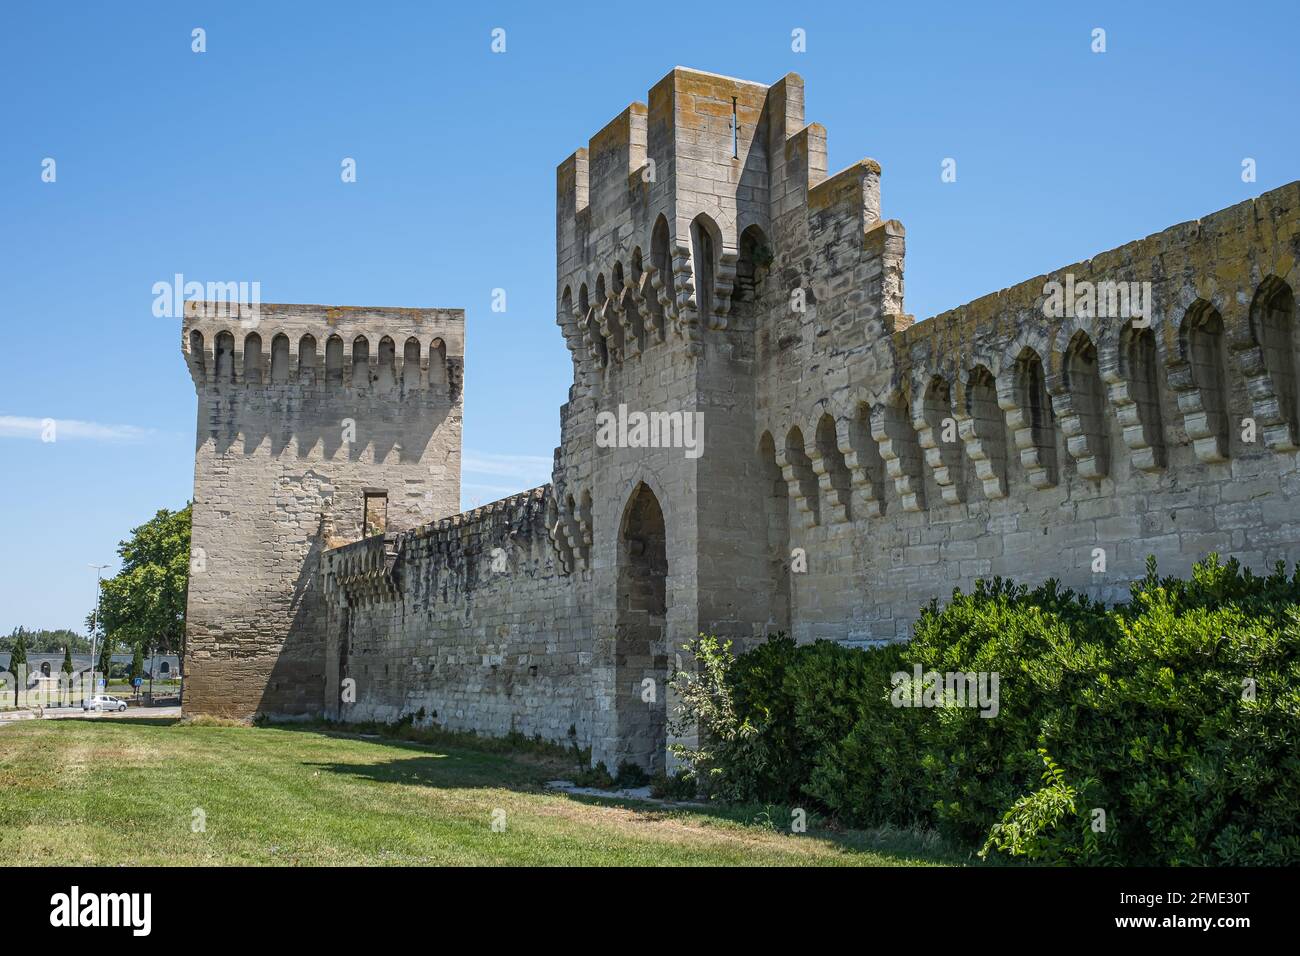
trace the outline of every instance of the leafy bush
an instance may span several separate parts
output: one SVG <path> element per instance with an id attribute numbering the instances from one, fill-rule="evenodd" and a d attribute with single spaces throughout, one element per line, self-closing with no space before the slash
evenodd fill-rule
<path id="1" fill-rule="evenodd" d="M 634 789 L 646 786 L 652 782 L 649 774 L 637 764 L 625 760 L 619 762 L 614 777 L 614 787 L 621 789 Z"/>
<path id="2" fill-rule="evenodd" d="M 1036 860 L 1046 859 L 1059 860 L 1067 856 L 1060 845 L 1069 843 L 1069 830 L 1060 831 L 1056 829 L 1061 823 L 1078 819 L 1080 811 L 1077 801 L 1078 791 L 1067 783 L 1063 771 L 1041 747 L 1039 753 L 1046 768 L 1042 775 L 1046 786 L 1017 800 L 998 823 L 994 824 L 979 856 L 984 859 L 992 849 Z"/>
<path id="3" fill-rule="evenodd" d="M 728 676 L 735 662 L 730 642 L 702 635 L 683 647 L 696 661 L 696 671 L 677 670 L 669 682 L 679 699 L 677 713 L 669 720 L 668 733 L 673 738 L 700 741 L 696 746 L 685 743 L 672 743 L 669 749 L 695 779 L 701 794 L 739 801 L 756 785 L 754 774 L 762 771 L 749 758 L 747 741 L 754 733 L 753 725 L 738 720 Z"/>
<path id="4" fill-rule="evenodd" d="M 1158 577 L 1153 563 L 1133 588 L 1130 602 L 1111 609 L 1050 581 L 1032 590 L 998 578 L 923 609 L 910 643 L 862 651 L 823 641 L 800 647 L 781 635 L 735 660 L 728 646 L 708 637 L 692 643 L 700 673 L 678 675 L 682 725 L 699 722 L 701 744 L 679 753 L 710 795 L 743 802 L 808 803 L 854 825 L 932 828 L 957 845 L 1004 850 L 1037 861 L 1166 865 L 1275 864 L 1300 861 L 1300 567 L 1288 578 L 1283 565 L 1262 578 L 1211 555 L 1186 580 Z M 906 677 L 914 666 L 941 674 L 980 672 L 999 675 L 996 717 L 969 706 L 899 707 L 890 702 L 895 673 Z M 1044 751 L 1053 755 L 1046 786 L 1025 796 L 1040 775 Z"/>
<path id="5" fill-rule="evenodd" d="M 593 767 L 581 770 L 575 777 L 574 783 L 578 787 L 609 790 L 615 787 L 615 779 L 609 772 L 605 763 L 601 760 Z"/>
<path id="6" fill-rule="evenodd" d="M 687 801 L 694 800 L 698 795 L 698 789 L 696 779 L 692 773 L 680 771 L 670 774 L 664 771 L 659 771 L 650 782 L 652 798 L 676 801 Z"/>

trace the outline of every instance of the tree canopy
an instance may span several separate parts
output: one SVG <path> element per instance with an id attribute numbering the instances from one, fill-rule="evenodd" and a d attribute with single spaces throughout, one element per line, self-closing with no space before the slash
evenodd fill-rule
<path id="1" fill-rule="evenodd" d="M 90 649 L 89 639 L 69 629 L 48 630 L 44 629 L 30 630 L 18 625 L 9 636 L 0 636 L 0 651 L 12 650 L 21 637 L 26 650 L 35 653 L 53 653 L 69 647 L 74 653 L 87 653 Z"/>
<path id="2" fill-rule="evenodd" d="M 146 523 L 132 530 L 130 538 L 119 543 L 118 553 L 122 560 L 122 568 L 115 577 L 102 581 L 101 620 L 105 633 L 119 644 L 155 648 L 170 653 L 183 653 L 187 594 L 191 555 L 190 545 L 191 505 L 177 511 L 161 510 Z"/>
<path id="3" fill-rule="evenodd" d="M 144 671 L 144 653 L 141 644 L 136 644 L 134 648 L 133 658 L 130 666 L 129 679 L 132 683 L 138 678 L 142 678 Z"/>
<path id="4" fill-rule="evenodd" d="M 10 670 L 16 673 L 13 669 L 19 665 L 27 663 L 27 649 L 26 636 L 19 632 L 11 648 L 10 666 Z"/>
<path id="5" fill-rule="evenodd" d="M 23 681 L 20 675 L 20 668 L 27 664 L 26 645 L 26 635 L 20 630 L 16 636 L 11 651 L 11 657 L 8 670 L 15 678 L 13 692 L 16 705 Z"/>

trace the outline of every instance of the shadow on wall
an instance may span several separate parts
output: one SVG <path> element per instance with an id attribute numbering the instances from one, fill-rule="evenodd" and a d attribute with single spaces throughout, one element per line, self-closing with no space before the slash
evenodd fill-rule
<path id="1" fill-rule="evenodd" d="M 401 463 L 420 462 L 435 432 L 449 419 L 450 407 L 431 406 L 417 416 L 404 415 L 398 404 L 380 395 L 356 404 L 338 405 L 334 415 L 318 406 L 311 414 L 306 414 L 299 399 L 286 396 L 274 404 L 268 403 L 266 417 L 254 426 L 244 413 L 242 452 L 245 457 L 257 456 L 264 442 L 270 439 L 272 455 L 279 456 L 294 441 L 298 460 L 307 460 L 318 454 L 328 461 L 334 460 L 342 450 L 349 461 L 363 461 L 367 448 L 372 449 L 373 461 L 383 463 L 396 448 Z M 214 436 L 217 455 L 229 454 L 239 443 L 241 428 L 236 425 L 235 409 L 242 404 L 238 396 L 215 397 L 216 409 L 207 409 L 216 422 L 229 423 L 225 430 L 200 429 L 196 446 L 201 447 L 209 436 Z M 347 441 L 346 418 L 358 423 L 373 423 L 371 428 L 355 428 L 356 441 Z"/>
<path id="2" fill-rule="evenodd" d="M 627 760 L 652 773 L 665 769 L 666 749 L 667 650 L 666 643 L 667 576 L 666 531 L 663 513 L 656 496 L 643 482 L 636 487 L 625 510 L 619 544 L 618 593 L 615 658 L 617 734 L 619 742 L 618 761 Z"/>
<path id="3" fill-rule="evenodd" d="M 420 342 L 412 336 L 405 344 L 399 365 L 394 341 L 386 335 L 379 341 L 377 361 L 371 361 L 369 341 L 358 335 L 349 351 L 337 335 L 329 336 L 322 365 L 315 337 L 307 333 L 300 341 L 295 365 L 288 338 L 282 331 L 273 336 L 269 363 L 259 333 L 250 331 L 239 343 L 229 330 L 216 334 L 210 359 L 204 352 L 203 333 L 192 329 L 190 354 L 195 373 L 205 381 L 207 401 L 200 404 L 196 449 L 213 437 L 217 454 L 226 454 L 238 443 L 242 428 L 244 456 L 253 456 L 268 438 L 272 454 L 278 456 L 296 439 L 298 458 L 305 459 L 319 451 L 331 461 L 343 446 L 350 461 L 360 460 L 369 446 L 375 461 L 382 463 L 400 442 L 401 462 L 419 461 L 435 432 L 459 400 L 459 363 L 447 360 L 443 339 L 432 339 L 422 366 Z M 344 419 L 372 423 L 358 432 L 359 441 L 344 441 Z M 248 415 L 252 396 L 265 412 L 259 418 Z M 412 401 L 425 406 L 419 415 L 412 415 L 402 407 Z M 205 362 L 213 362 L 212 379 L 205 377 Z"/>
<path id="4" fill-rule="evenodd" d="M 289 631 L 276 655 L 257 707 L 258 713 L 283 717 L 312 717 L 325 713 L 326 621 L 324 598 L 317 578 L 323 544 L 323 525 L 313 537 L 293 588 L 290 608 L 292 616 Z"/>

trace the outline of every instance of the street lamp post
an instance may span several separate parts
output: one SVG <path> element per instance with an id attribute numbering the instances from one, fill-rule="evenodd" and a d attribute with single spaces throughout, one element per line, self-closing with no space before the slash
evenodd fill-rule
<path id="1" fill-rule="evenodd" d="M 90 564 L 87 566 L 97 570 L 97 589 L 95 618 L 91 636 L 91 656 L 90 669 L 92 689 L 92 698 L 96 695 L 98 688 L 95 673 L 95 668 L 97 660 L 97 636 L 101 623 L 102 571 L 110 565 L 100 565 Z"/>

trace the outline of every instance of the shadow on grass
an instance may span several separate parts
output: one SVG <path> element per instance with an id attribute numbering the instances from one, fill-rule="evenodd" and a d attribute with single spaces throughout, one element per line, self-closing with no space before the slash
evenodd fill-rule
<path id="1" fill-rule="evenodd" d="M 384 758 L 369 762 L 303 761 L 303 766 L 359 780 L 422 786 L 440 789 L 505 789 L 536 794 L 544 791 L 542 783 L 547 774 L 539 774 L 539 767 L 505 755 L 480 753 L 460 748 L 450 748 L 405 741 L 375 739 L 334 733 L 321 735 L 337 739 L 348 739 L 385 748 Z M 393 749 L 411 754 L 405 757 L 388 757 Z"/>
<path id="2" fill-rule="evenodd" d="M 290 729 L 328 737 L 357 740 L 381 747 L 409 752 L 412 756 L 380 760 L 370 763 L 304 762 L 304 766 L 358 780 L 441 789 L 503 789 L 530 795 L 548 794 L 594 808 L 617 808 L 631 811 L 649 822 L 695 818 L 723 828 L 756 829 L 784 836 L 791 834 L 792 810 L 786 807 L 708 803 L 668 803 L 623 797 L 568 793 L 544 788 L 543 782 L 559 773 L 572 777 L 573 765 L 541 767 L 529 754 L 483 752 L 464 746 L 455 747 L 300 725 L 277 725 L 277 729 Z M 920 862 L 947 865 L 977 865 L 981 861 L 944 845 L 933 835 L 894 830 L 847 830 L 809 813 L 806 835 L 835 845 L 849 852 L 871 853 L 903 865 Z"/>
<path id="3" fill-rule="evenodd" d="M 498 774 L 507 769 L 512 778 L 536 784 L 540 791 L 542 782 L 561 776 L 572 777 L 577 768 L 572 755 L 557 745 L 528 740 L 522 745 L 498 738 L 487 738 L 465 733 L 403 728 L 400 734 L 382 725 L 351 725 L 314 722 L 289 722 L 269 725 L 272 729 L 332 738 L 354 740 L 368 744 L 451 758 L 460 765 L 481 768 L 484 774 Z M 342 769 L 356 769 L 355 765 L 343 764 Z"/>
<path id="4" fill-rule="evenodd" d="M 893 859 L 900 864 L 923 863 L 953 866 L 984 865 L 977 857 L 944 844 L 934 832 L 924 833 L 887 828 L 864 830 L 843 828 L 813 812 L 807 812 L 806 829 L 801 835 L 823 840 L 853 852 L 868 852 Z M 761 830 L 781 835 L 793 835 L 793 808 L 768 804 L 685 803 L 662 803 L 623 797 L 582 794 L 563 794 L 572 801 L 596 806 L 619 807 L 637 812 L 651 821 L 678 819 L 687 816 L 703 817 L 719 825 Z"/>
<path id="5" fill-rule="evenodd" d="M 143 715 L 136 717 L 108 717 L 72 716 L 56 718 L 50 720 L 67 721 L 105 725 L 124 724 L 153 727 L 168 727 L 180 723 L 180 718 L 172 716 L 165 716 L 151 717 Z"/>
<path id="6" fill-rule="evenodd" d="M 500 790 L 598 809 L 621 809 L 636 815 L 630 824 L 670 821 L 751 834 L 768 833 L 793 839 L 790 807 L 712 803 L 675 804 L 611 795 L 572 794 L 544 788 L 544 782 L 558 778 L 572 779 L 578 767 L 571 750 L 529 739 L 501 740 L 404 727 L 384 732 L 382 728 L 316 723 L 283 723 L 261 728 L 219 724 L 189 724 L 181 718 L 141 715 L 111 718 L 83 716 L 59 718 L 86 724 L 125 723 L 137 727 L 167 728 L 182 737 L 190 726 L 205 731 L 240 730 L 244 743 L 269 753 L 278 751 L 281 758 L 306 770 L 336 775 L 341 779 L 437 790 Z M 932 835 L 890 830 L 848 830 L 809 811 L 805 835 L 848 853 L 870 854 L 863 862 L 902 865 L 918 863 L 956 865 L 979 863 L 968 854 L 942 846 Z M 346 741 L 361 746 L 321 749 L 310 741 Z"/>

